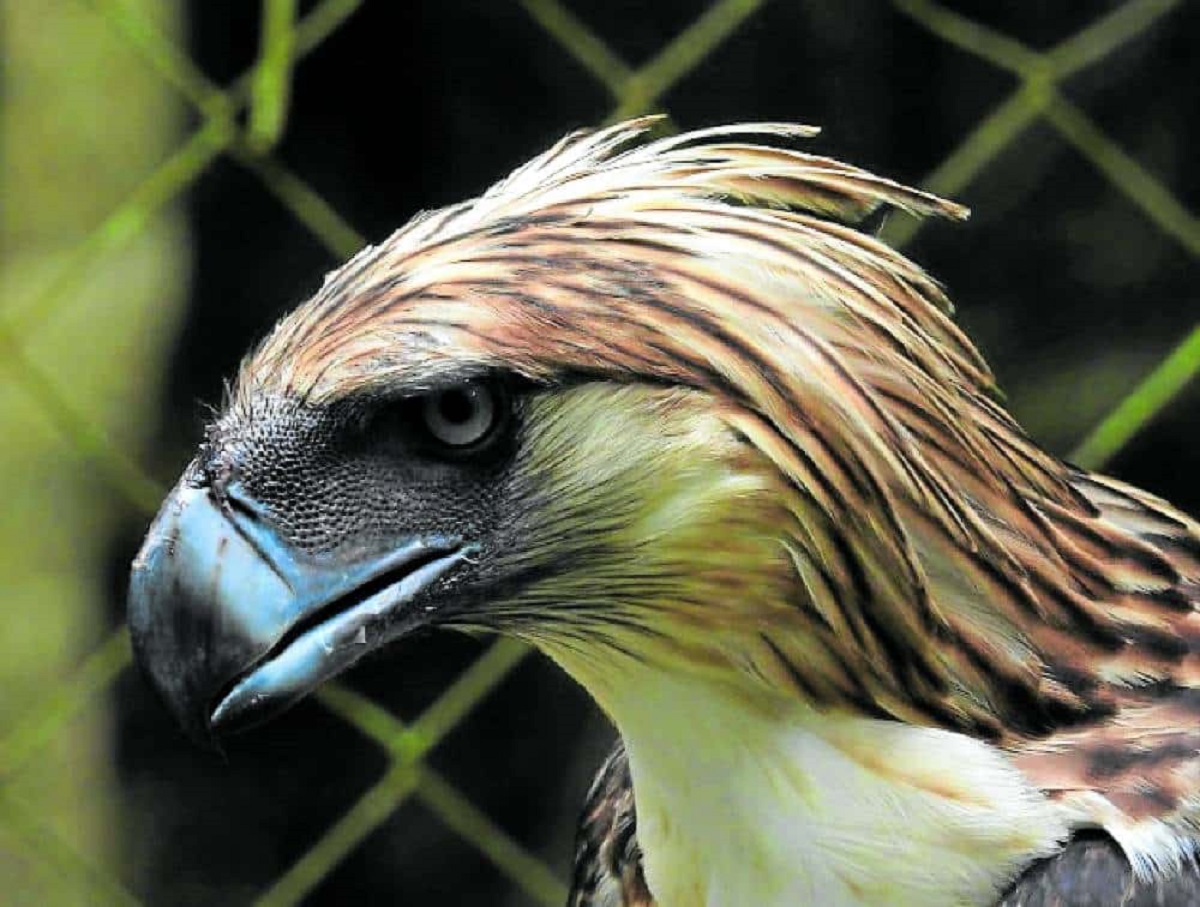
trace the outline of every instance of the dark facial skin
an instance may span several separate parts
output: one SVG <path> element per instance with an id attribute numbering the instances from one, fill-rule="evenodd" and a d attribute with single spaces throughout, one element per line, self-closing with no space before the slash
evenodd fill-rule
<path id="1" fill-rule="evenodd" d="M 206 741 L 219 732 L 260 722 L 293 702 L 321 681 L 416 626 L 452 619 L 495 582 L 493 549 L 504 542 L 524 494 L 515 485 L 521 426 L 519 400 L 498 380 L 404 400 L 349 400 L 318 408 L 287 400 L 259 401 L 252 412 L 231 412 L 219 420 L 162 510 L 134 567 L 130 611 L 135 648 L 153 683 L 192 735 Z"/>

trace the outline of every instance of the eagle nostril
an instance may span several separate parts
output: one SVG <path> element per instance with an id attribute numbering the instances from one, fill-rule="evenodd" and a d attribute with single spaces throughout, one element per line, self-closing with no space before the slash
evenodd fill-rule
<path id="1" fill-rule="evenodd" d="M 279 555 L 280 544 L 273 527 L 274 522 L 268 509 L 249 494 L 241 482 L 231 471 L 210 480 L 210 494 L 235 531 L 290 590 L 294 588 L 293 577 L 281 565 Z"/>
<path id="2" fill-rule="evenodd" d="M 261 503 L 247 491 L 243 484 L 237 477 L 231 473 L 222 477 L 219 485 L 214 482 L 213 487 L 214 493 L 219 495 L 221 503 L 231 510 L 257 521 L 266 523 L 272 522 L 269 508 Z"/>

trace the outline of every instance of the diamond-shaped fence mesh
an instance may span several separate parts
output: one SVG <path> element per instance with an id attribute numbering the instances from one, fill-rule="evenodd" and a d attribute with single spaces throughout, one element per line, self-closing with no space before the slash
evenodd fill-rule
<path id="1" fill-rule="evenodd" d="M 158 25 L 120 0 L 78 0 L 142 57 L 146 65 L 194 108 L 199 123 L 189 137 L 78 245 L 41 292 L 0 309 L 0 377 L 34 401 L 59 433 L 62 443 L 92 463 L 105 480 L 135 507 L 152 514 L 165 489 L 113 442 L 62 384 L 26 352 L 32 337 L 71 304 L 77 290 L 106 258 L 130 242 L 172 202 L 185 194 L 217 159 L 229 158 L 250 173 L 337 258 L 345 258 L 365 242 L 339 212 L 273 153 L 287 125 L 296 71 L 366 0 L 323 0 L 301 17 L 295 0 L 267 0 L 262 4 L 259 55 L 251 69 L 224 87 L 214 84 Z M 1172 0 L 1131 0 L 1115 7 L 1066 40 L 1042 52 L 928 0 L 894 0 L 895 7 L 934 36 L 1012 76 L 1016 85 L 931 171 L 924 185 L 941 194 L 957 196 L 1030 126 L 1042 123 L 1081 155 L 1155 225 L 1193 257 L 1200 256 L 1200 221 L 1059 88 L 1063 79 L 1104 60 L 1181 4 Z M 387 757 L 389 767 L 256 902 L 263 905 L 297 904 L 404 801 L 413 797 L 479 851 L 537 903 L 557 906 L 566 898 L 562 875 L 540 862 L 426 762 L 426 756 L 521 660 L 525 651 L 514 642 L 496 642 L 416 720 L 404 724 L 385 709 L 343 685 L 332 684 L 317 696 L 324 707 L 371 739 Z M 131 664 L 127 635 L 120 629 L 42 700 L 28 704 L 19 720 L 0 730 L 0 830 L 21 842 L 54 872 L 70 877 L 89 903 L 138 903 L 122 882 L 57 835 L 28 805 L 9 795 L 7 782 L 16 777 Z M 611 121 L 662 108 L 664 97 L 765 5 L 765 0 L 720 0 L 702 9 L 693 21 L 639 68 L 620 58 L 584 20 L 557 0 L 519 0 L 524 14 L 611 95 Z M 1088 435 L 1072 456 L 1083 465 L 1099 466 L 1125 444 L 1200 371 L 1200 326 L 1198 322 L 1171 353 Z M 920 222 L 906 219 L 888 224 L 886 239 L 902 246 L 920 229 Z"/>

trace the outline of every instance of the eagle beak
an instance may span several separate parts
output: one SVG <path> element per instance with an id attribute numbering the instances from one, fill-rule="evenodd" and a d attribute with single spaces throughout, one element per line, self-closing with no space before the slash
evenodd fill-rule
<path id="1" fill-rule="evenodd" d="M 365 655 L 426 621 L 434 605 L 414 606 L 420 593 L 470 556 L 474 547 L 444 535 L 415 535 L 388 543 L 386 552 L 358 549 L 310 555 L 283 541 L 260 506 L 235 482 L 218 493 L 184 478 L 163 504 L 133 565 L 128 612 L 135 657 L 185 730 L 202 744 L 214 745 L 216 736 L 266 721 Z"/>

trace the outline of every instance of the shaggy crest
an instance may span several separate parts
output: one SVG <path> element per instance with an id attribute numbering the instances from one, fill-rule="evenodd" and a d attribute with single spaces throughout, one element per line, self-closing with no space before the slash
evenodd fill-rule
<path id="1" fill-rule="evenodd" d="M 1155 497 L 1063 463 L 1034 445 L 996 401 L 988 366 L 951 321 L 944 293 L 920 268 L 855 226 L 881 206 L 963 219 L 966 209 L 838 162 L 787 147 L 813 130 L 773 123 L 723 127 L 640 143 L 655 122 L 647 118 L 566 138 L 472 202 L 425 214 L 329 276 L 319 294 L 283 322 L 244 366 L 234 408 L 263 395 L 323 403 L 355 395 L 405 395 L 497 370 L 549 385 L 583 378 L 682 385 L 705 392 L 731 428 L 769 459 L 785 479 L 797 529 L 791 543 L 799 587 L 794 630 L 765 640 L 790 690 L 816 705 L 960 731 L 1000 745 L 1035 786 L 1059 801 L 1079 825 L 1100 825 L 1114 835 L 1142 873 L 1190 854 L 1200 788 L 1200 526 Z"/>

